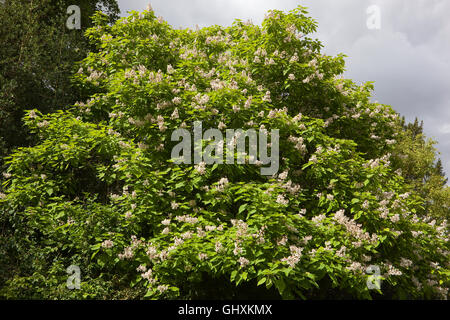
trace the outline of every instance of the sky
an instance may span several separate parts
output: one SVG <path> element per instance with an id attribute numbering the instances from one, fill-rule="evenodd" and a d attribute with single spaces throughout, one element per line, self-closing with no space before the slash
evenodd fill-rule
<path id="1" fill-rule="evenodd" d="M 275 9 L 286 11 L 293 9 L 300 5 L 308 8 L 310 16 L 318 22 L 318 31 L 312 36 L 321 40 L 324 46 L 323 53 L 330 55 L 341 53 L 347 54 L 345 77 L 358 82 L 375 81 L 373 100 L 390 105 L 410 122 L 417 118 L 424 121 L 424 131 L 427 137 L 438 141 L 437 146 L 448 178 L 450 174 L 450 20 L 447 16 L 450 12 L 450 1 L 444 0 L 245 0 L 118 0 L 122 15 L 126 16 L 128 11 L 133 10 L 140 11 L 145 10 L 149 2 L 157 15 L 163 17 L 167 22 L 176 27 L 188 27 L 218 25 L 228 26 L 237 18 L 244 20 L 251 19 L 255 24 L 260 24 L 268 10 Z M 374 6 L 379 9 L 378 28 L 369 28 L 367 22 L 377 18 L 376 13 L 367 8 Z"/>

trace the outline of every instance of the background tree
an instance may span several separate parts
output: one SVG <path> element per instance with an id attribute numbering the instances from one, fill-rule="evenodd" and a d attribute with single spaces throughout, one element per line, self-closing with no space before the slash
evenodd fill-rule
<path id="1" fill-rule="evenodd" d="M 424 200 L 424 207 L 420 212 L 432 216 L 440 221 L 448 220 L 450 217 L 450 188 L 447 184 L 447 179 L 443 170 L 441 161 L 438 157 L 438 150 L 434 147 L 437 142 L 427 138 L 423 133 L 423 121 L 419 122 L 417 118 L 411 123 L 405 124 L 405 118 L 401 119 L 402 129 L 397 136 L 397 142 L 393 151 L 393 158 L 392 156 L 393 167 L 401 171 L 402 175 L 405 179 Z"/>
<path id="2" fill-rule="evenodd" d="M 446 185 L 448 181 L 448 178 L 446 178 L 446 173 L 445 173 L 443 168 L 441 159 L 439 158 L 437 162 L 435 167 L 437 175 L 441 176 L 443 179 L 443 185 Z"/>
<path id="3" fill-rule="evenodd" d="M 77 89 L 72 83 L 71 78 L 77 69 L 76 62 L 86 57 L 88 52 L 96 47 L 90 45 L 84 33 L 92 24 L 90 17 L 98 9 L 106 13 L 106 21 L 113 22 L 118 18 L 119 10 L 116 0 L 106 0 L 92 1 L 88 0 L 76 1 L 28 0 L 6 0 L 0 7 L 0 172 L 4 171 L 4 157 L 16 147 L 33 144 L 33 138 L 22 122 L 25 110 L 36 108 L 45 114 L 66 108 L 80 99 L 84 99 L 90 94 Z M 0 287 L 5 279 L 19 267 L 12 253 L 16 245 L 12 236 L 16 226 L 4 222 L 0 226 Z M 81 7 L 81 30 L 70 30 L 66 29 L 67 7 L 75 3 Z M 0 174 L 0 183 L 6 178 Z"/>
<path id="4" fill-rule="evenodd" d="M 91 48 L 83 32 L 92 25 L 90 17 L 96 10 L 103 10 L 108 16 L 109 21 L 113 22 L 118 18 L 119 10 L 117 2 L 112 0 L 89 1 L 19 0 L 7 0 L 0 8 L 0 164 L 3 169 L 3 158 L 9 151 L 18 146 L 26 145 L 31 142 L 31 138 L 21 122 L 25 110 L 35 108 L 45 113 L 63 109 L 81 99 L 86 98 L 86 93 L 81 92 L 72 86 L 71 79 L 76 67 L 75 62 L 82 60 Z M 66 12 L 68 5 L 77 4 L 81 10 L 81 30 L 67 30 L 66 21 L 69 16 Z"/>

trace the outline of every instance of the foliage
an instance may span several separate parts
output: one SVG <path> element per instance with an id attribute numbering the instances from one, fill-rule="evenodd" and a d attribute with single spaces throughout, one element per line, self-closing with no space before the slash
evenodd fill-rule
<path id="1" fill-rule="evenodd" d="M 90 49 L 87 39 L 83 36 L 83 32 L 92 25 L 89 18 L 96 10 L 102 9 L 107 13 L 110 23 L 118 18 L 119 9 L 115 0 L 85 1 L 77 1 L 81 14 L 81 30 L 67 30 L 66 21 L 69 16 L 66 12 L 68 7 L 73 1 L 57 1 L 49 0 L 29 1 L 9 0 L 0 5 L 0 75 L 0 170 L 3 165 L 3 157 L 15 147 L 29 145 L 32 141 L 26 129 L 22 125 L 21 119 L 24 115 L 25 110 L 35 108 L 45 113 L 56 111 L 87 97 L 86 93 L 75 90 L 71 82 L 71 76 L 75 70 L 75 62 L 84 58 Z"/>
<path id="2" fill-rule="evenodd" d="M 81 90 L 95 92 L 87 102 L 75 104 L 72 109 L 45 115 L 36 110 L 29 111 L 23 120 L 39 141 L 35 146 L 19 148 L 9 159 L 0 205 L 2 223 L 14 227 L 10 248 L 19 265 L 1 292 L 4 297 L 37 298 L 237 298 L 241 297 L 324 298 L 447 298 L 449 282 L 448 230 L 444 220 L 439 226 L 424 209 L 425 201 L 399 171 L 391 165 L 391 155 L 395 156 L 404 128 L 392 107 L 370 102 L 372 83 L 358 85 L 339 76 L 344 70 L 343 54 L 333 57 L 321 54 L 321 43 L 306 36 L 318 27 L 303 7 L 290 12 L 270 11 L 261 27 L 237 20 L 231 27 L 212 26 L 198 30 L 175 30 L 152 11 L 135 12 L 111 26 L 104 15 L 96 14 L 96 26 L 86 32 L 98 50 L 90 53 L 75 76 Z M 181 127 L 192 129 L 194 121 L 202 121 L 204 129 L 221 127 L 263 130 L 280 129 L 280 170 L 275 176 L 262 176 L 258 165 L 249 164 L 179 165 L 171 161 L 171 132 Z M 70 291 L 65 288 L 68 265 L 79 265 L 82 272 L 81 289 Z M 382 282 L 381 290 L 368 290 L 366 268 L 371 265 L 380 266 Z"/>
<path id="3" fill-rule="evenodd" d="M 440 222 L 447 220 L 450 216 L 450 187 L 446 186 L 447 180 L 443 171 L 441 160 L 436 158 L 437 151 L 434 146 L 437 142 L 426 138 L 423 133 L 423 122 L 419 125 L 417 117 L 414 122 L 406 125 L 404 123 L 404 119 L 402 119 L 403 131 L 399 134 L 393 156 L 393 167 L 400 170 L 405 179 L 424 200 L 425 204 L 421 214 L 431 216 Z"/>
<path id="4" fill-rule="evenodd" d="M 36 141 L 30 134 L 27 128 L 23 126 L 22 119 L 27 109 L 36 108 L 44 113 L 54 112 L 59 109 L 63 109 L 79 100 L 89 97 L 90 93 L 78 90 L 72 85 L 71 78 L 76 69 L 75 62 L 84 58 L 92 49 L 83 33 L 91 24 L 89 18 L 97 9 L 101 9 L 108 14 L 107 20 L 111 22 L 118 18 L 119 9 L 115 0 L 87 1 L 83 0 L 77 2 L 81 9 L 81 30 L 70 30 L 66 29 L 67 9 L 74 1 L 61 1 L 41 0 L 37 1 L 7 0 L 0 4 L 0 80 L 0 172 L 5 171 L 4 157 L 16 147 L 31 145 Z M 17 262 L 14 256 L 9 253 L 15 242 L 14 238 L 9 238 L 12 226 L 8 225 L 2 225 L 0 235 L 0 284 L 14 272 L 13 267 Z M 0 184 L 4 181 L 4 177 L 0 174 Z"/>

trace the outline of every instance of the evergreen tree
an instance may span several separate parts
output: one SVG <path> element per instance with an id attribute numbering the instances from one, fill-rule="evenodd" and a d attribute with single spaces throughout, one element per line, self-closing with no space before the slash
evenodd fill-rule
<path id="1" fill-rule="evenodd" d="M 444 179 L 443 181 L 443 185 L 446 185 L 448 181 L 448 178 L 446 178 L 445 179 L 446 175 L 444 171 L 444 168 L 443 168 L 441 159 L 439 158 L 437 162 L 435 167 L 436 171 L 436 173 Z"/>

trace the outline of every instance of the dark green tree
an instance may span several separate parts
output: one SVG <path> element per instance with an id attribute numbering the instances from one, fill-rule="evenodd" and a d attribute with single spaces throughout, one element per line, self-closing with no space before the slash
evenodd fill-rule
<path id="1" fill-rule="evenodd" d="M 97 10 L 102 10 L 111 23 L 118 18 L 119 10 L 116 0 L 104 0 L 94 1 L 82 0 L 72 1 L 28 0 L 8 0 L 0 5 L 0 192 L 2 187 L 5 156 L 15 148 L 33 144 L 33 138 L 22 124 L 22 119 L 26 110 L 35 108 L 44 113 L 49 113 L 66 107 L 86 97 L 87 93 L 79 91 L 72 85 L 71 78 L 76 69 L 76 62 L 81 60 L 94 48 L 89 46 L 87 39 L 84 35 L 84 31 L 91 26 L 90 16 Z M 16 244 L 11 240 L 16 226 L 6 223 L 0 223 L 0 288 L 4 279 L 17 267 L 12 257 Z M 70 30 L 66 27 L 67 13 L 67 7 L 73 4 L 80 6 L 81 20 L 81 30 Z"/>
<path id="2" fill-rule="evenodd" d="M 77 90 L 72 86 L 71 78 L 76 68 L 75 62 L 84 58 L 88 51 L 92 49 L 84 36 L 84 31 L 91 26 L 90 16 L 97 10 L 101 10 L 106 13 L 111 23 L 118 18 L 119 10 L 116 0 L 82 1 L 43 0 L 33 1 L 7 0 L 0 7 L 0 169 L 2 169 L 3 159 L 14 147 L 29 145 L 32 141 L 26 129 L 22 125 L 21 120 L 24 115 L 24 110 L 36 108 L 44 113 L 52 112 L 72 104 L 84 97 L 84 93 Z M 68 6 L 74 4 L 80 6 L 81 20 L 81 30 L 70 30 L 66 27 L 67 13 Z"/>
<path id="3" fill-rule="evenodd" d="M 446 175 L 443 168 L 441 159 L 439 158 L 436 164 L 435 169 L 436 169 L 436 173 L 443 178 L 444 178 L 443 185 L 447 184 L 448 180 L 449 179 L 444 177 L 446 177 Z"/>

